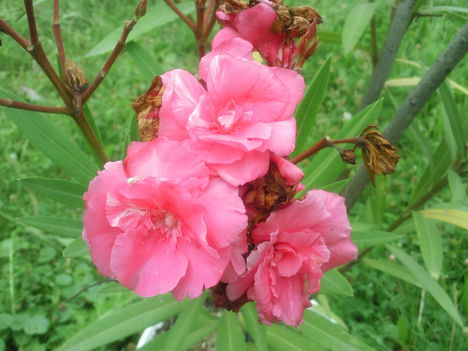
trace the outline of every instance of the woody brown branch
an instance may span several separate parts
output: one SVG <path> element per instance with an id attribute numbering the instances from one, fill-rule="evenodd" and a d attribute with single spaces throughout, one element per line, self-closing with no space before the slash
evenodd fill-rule
<path id="1" fill-rule="evenodd" d="M 53 21 L 52 28 L 54 35 L 59 58 L 59 62 L 61 71 L 62 78 L 64 78 L 66 73 L 65 65 L 66 59 L 61 32 L 61 28 L 59 20 L 59 0 L 54 0 L 53 11 Z"/>
<path id="2" fill-rule="evenodd" d="M 7 22 L 2 19 L 0 19 L 0 31 L 1 31 L 8 35 L 18 43 L 23 49 L 27 50 L 29 45 L 29 43 L 27 39 L 22 36 L 11 27 Z"/>
<path id="3" fill-rule="evenodd" d="M 86 102 L 98 87 L 105 77 L 110 70 L 112 66 L 121 52 L 125 46 L 126 41 L 129 34 L 137 22 L 137 18 L 134 18 L 126 22 L 120 38 L 113 50 L 111 54 L 91 84 L 85 92 L 82 97 L 82 104 L 85 104 Z"/>
<path id="4" fill-rule="evenodd" d="M 192 31 L 196 31 L 197 29 L 197 25 L 184 14 L 183 14 L 171 0 L 164 0 L 169 7 L 181 18 L 181 20 L 185 22 L 192 30 Z"/>
<path id="5" fill-rule="evenodd" d="M 27 103 L 13 100 L 9 99 L 4 99 L 0 98 L 0 105 L 7 107 L 20 109 L 33 111 L 50 113 L 59 114 L 69 114 L 71 110 L 67 107 L 59 107 L 45 106 Z"/>

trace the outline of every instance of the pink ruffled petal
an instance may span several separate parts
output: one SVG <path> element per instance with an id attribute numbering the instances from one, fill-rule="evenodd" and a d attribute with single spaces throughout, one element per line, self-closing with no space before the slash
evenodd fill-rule
<path id="1" fill-rule="evenodd" d="M 302 170 L 294 164 L 286 159 L 272 154 L 271 159 L 277 167 L 281 175 L 286 181 L 285 185 L 293 185 L 298 184 L 300 180 L 305 176 Z"/>
<path id="2" fill-rule="evenodd" d="M 268 150 L 279 156 L 286 156 L 290 154 L 294 149 L 295 145 L 296 133 L 296 123 L 294 118 L 290 118 L 290 119 L 282 121 L 278 121 L 269 123 L 269 127 L 271 128 L 271 137 L 263 143 L 263 149 Z"/>
<path id="3" fill-rule="evenodd" d="M 232 185 L 237 186 L 242 185 L 248 182 L 263 176 L 267 173 L 269 166 L 269 152 L 260 153 L 262 152 L 251 151 L 253 152 L 246 153 L 243 158 L 230 164 L 214 164 L 210 165 L 219 175 L 222 178 Z"/>
<path id="4" fill-rule="evenodd" d="M 213 178 L 206 189 L 204 190 L 199 199 L 201 204 L 205 207 L 206 211 L 204 217 L 205 222 L 209 230 L 207 237 L 208 242 L 211 246 L 221 248 L 232 244 L 238 240 L 241 234 L 245 229 L 247 225 L 247 217 L 244 205 L 241 199 L 238 195 L 238 189 L 232 186 L 219 178 Z"/>
<path id="5" fill-rule="evenodd" d="M 136 232 L 123 234 L 119 236 L 115 243 L 112 251 L 111 264 L 112 269 L 116 274 L 117 278 L 121 283 L 141 296 L 148 297 L 168 292 L 172 290 L 186 273 L 188 264 L 188 259 L 177 248 L 175 240 L 167 239 L 161 239 L 157 235 L 146 234 L 145 232 L 137 231 Z"/>

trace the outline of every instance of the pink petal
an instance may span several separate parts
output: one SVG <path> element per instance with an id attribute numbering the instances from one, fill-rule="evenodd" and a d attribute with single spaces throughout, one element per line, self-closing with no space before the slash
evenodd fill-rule
<path id="1" fill-rule="evenodd" d="M 222 178 L 234 186 L 238 186 L 263 176 L 267 173 L 269 166 L 269 152 L 264 153 L 253 151 L 244 154 L 244 157 L 238 161 L 226 165 L 220 164 L 214 164 L 210 165 L 219 175 Z"/>
<path id="2" fill-rule="evenodd" d="M 187 296 L 190 298 L 195 298 L 202 294 L 203 289 L 207 289 L 214 286 L 219 282 L 226 267 L 229 261 L 230 255 L 230 247 L 219 250 L 217 256 L 211 255 L 203 249 L 195 247 L 189 242 L 179 244 L 180 251 L 184 252 L 189 261 L 187 272 L 173 291 L 174 297 L 178 300 L 182 300 Z"/>
<path id="3" fill-rule="evenodd" d="M 302 260 L 295 252 L 291 252 L 293 253 L 285 254 L 277 264 L 277 267 L 279 275 L 283 277 L 291 277 L 298 273 L 298 272 L 302 265 Z"/>
<path id="4" fill-rule="evenodd" d="M 296 166 L 293 163 L 282 157 L 279 157 L 273 154 L 272 153 L 271 159 L 277 167 L 281 175 L 286 181 L 285 185 L 294 185 L 298 184 L 300 180 L 305 176 L 301 169 Z"/>
<path id="5" fill-rule="evenodd" d="M 203 88 L 199 83 L 196 78 L 187 71 L 177 69 L 165 73 L 161 77 L 164 84 L 164 90 L 160 112 L 160 117 L 159 136 L 166 136 L 176 140 L 184 140 L 187 136 L 185 129 L 188 117 L 197 105 L 200 98 L 205 92 Z"/>
<path id="6" fill-rule="evenodd" d="M 206 209 L 204 219 L 208 229 L 207 239 L 210 246 L 221 248 L 229 245 L 238 240 L 241 234 L 245 229 L 247 225 L 247 217 L 244 205 L 238 194 L 238 189 L 232 186 L 219 178 L 212 178 L 207 188 L 201 194 L 199 201 Z"/>
<path id="7" fill-rule="evenodd" d="M 168 239 L 162 239 L 154 234 L 148 234 L 144 231 L 138 231 L 131 233 L 121 234 L 116 241 L 112 251 L 111 264 L 112 269 L 116 274 L 118 280 L 124 285 L 133 290 L 141 296 L 148 297 L 168 292 L 172 290 L 186 273 L 188 264 L 188 260 L 184 253 L 177 248 L 176 242 L 172 238 Z"/>
<path id="8" fill-rule="evenodd" d="M 269 125 L 271 129 L 271 136 L 268 140 L 264 142 L 262 149 L 269 150 L 279 156 L 286 156 L 290 154 L 294 149 L 295 145 L 296 131 L 296 123 L 294 118 L 290 118 L 290 119 L 282 121 L 270 122 Z"/>

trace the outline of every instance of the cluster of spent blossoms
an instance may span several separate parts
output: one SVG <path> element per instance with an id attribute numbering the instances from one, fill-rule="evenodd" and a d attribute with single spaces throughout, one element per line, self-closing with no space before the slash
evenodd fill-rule
<path id="1" fill-rule="evenodd" d="M 308 21 L 297 46 L 294 36 L 288 35 L 291 25 L 275 32 L 280 13 L 267 0 L 250 8 L 240 2 L 225 3 L 217 14 L 225 27 L 214 38 L 211 51 L 200 60 L 198 78 L 185 70 L 175 69 L 155 78 L 149 90 L 134 103 L 142 141 L 130 144 L 125 161 L 109 162 L 92 182 L 84 196 L 86 205 L 83 236 L 90 249 L 92 259 L 101 274 L 115 279 L 139 295 L 146 297 L 171 292 L 176 299 L 196 298 L 206 289 L 212 288 L 217 306 L 234 309 L 251 300 L 255 301 L 262 323 L 281 321 L 294 326 L 301 323 L 304 309 L 310 306 L 309 294 L 319 291 L 322 273 L 356 258 L 356 248 L 350 239 L 350 228 L 343 199 L 338 195 L 319 190 L 309 191 L 301 200 L 294 200 L 295 195 L 301 188 L 302 171 L 286 158 L 294 150 L 296 130 L 294 112 L 303 95 L 304 83 L 302 76 L 291 68 L 295 58 L 303 54 L 299 46 L 308 47 L 302 40 L 315 30 L 316 20 Z M 253 50 L 258 50 L 269 66 L 251 59 Z"/>

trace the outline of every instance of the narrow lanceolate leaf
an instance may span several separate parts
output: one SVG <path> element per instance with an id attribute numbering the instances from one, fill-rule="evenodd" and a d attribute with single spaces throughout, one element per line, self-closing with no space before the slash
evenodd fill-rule
<path id="1" fill-rule="evenodd" d="M 449 185 L 452 195 L 451 201 L 454 202 L 461 201 L 465 201 L 466 199 L 466 187 L 461 178 L 457 173 L 452 170 L 449 170 L 447 176 L 448 174 L 448 181 Z"/>
<path id="2" fill-rule="evenodd" d="M 158 2 L 155 6 L 149 9 L 145 16 L 140 19 L 128 36 L 127 41 L 131 41 L 136 39 L 141 35 L 173 21 L 179 18 L 164 2 Z M 90 57 L 106 53 L 113 49 L 121 35 L 123 26 L 121 25 L 115 29 L 85 55 L 85 57 Z M 177 6 L 183 14 L 188 14 L 194 11 L 195 9 L 192 1 L 186 1 L 177 4 Z"/>
<path id="3" fill-rule="evenodd" d="M 245 324 L 245 331 L 253 338 L 255 345 L 256 351 L 267 351 L 266 326 L 259 323 L 257 314 L 254 303 L 246 303 L 241 309 L 242 316 L 244 320 Z"/>
<path id="4" fill-rule="evenodd" d="M 306 177 L 302 180 L 307 190 L 314 187 L 319 188 L 332 182 L 348 165 L 344 163 L 336 150 L 329 148 L 319 152 L 305 168 Z M 360 135 L 364 128 L 373 123 L 379 115 L 382 105 L 382 100 L 378 100 L 361 111 L 355 116 L 335 135 L 331 136 L 332 139 L 338 139 L 354 137 Z"/>
<path id="5" fill-rule="evenodd" d="M 126 44 L 126 51 L 132 59 L 141 73 L 142 77 L 148 80 L 150 78 L 163 73 L 163 71 L 160 66 L 156 62 L 154 58 L 140 45 L 132 41 Z"/>
<path id="6" fill-rule="evenodd" d="M 20 181 L 30 188 L 51 199 L 68 206 L 78 208 L 82 208 L 84 203 L 82 198 L 86 188 L 80 184 L 60 179 L 42 178 L 25 178 Z"/>
<path id="7" fill-rule="evenodd" d="M 447 157 L 449 151 L 445 140 L 442 140 L 439 144 L 435 152 L 432 160 L 430 160 L 418 182 L 414 188 L 411 197 L 409 204 L 410 205 L 416 202 L 428 192 L 430 191 L 432 187 L 440 181 L 446 173 L 450 166 L 451 162 L 450 157 Z"/>
<path id="8" fill-rule="evenodd" d="M 96 173 L 97 168 L 97 164 L 75 145 L 70 141 L 71 137 L 67 135 L 52 124 L 48 119 L 38 112 L 5 108 L 4 112 L 17 126 L 26 137 L 30 140 L 31 144 L 46 155 L 50 159 L 76 180 L 83 184 L 87 184 Z M 16 100 L 22 99 L 4 90 L 0 89 L 0 96 L 10 98 Z"/>
<path id="9" fill-rule="evenodd" d="M 203 295 L 201 297 L 192 300 L 188 300 L 183 303 L 183 307 L 182 311 L 179 315 L 176 322 L 171 329 L 169 333 L 168 338 L 165 344 L 164 350 L 169 351 L 179 351 L 181 348 L 186 338 L 191 331 L 195 321 L 202 308 L 203 303 L 205 299 Z"/>
<path id="10" fill-rule="evenodd" d="M 149 326 L 165 320 L 172 317 L 178 313 L 184 304 L 174 301 L 170 295 L 163 295 L 135 303 L 114 312 L 92 323 L 78 333 L 62 345 L 59 349 L 61 351 L 84 351 L 93 349 L 105 345 L 133 334 Z"/>
<path id="11" fill-rule="evenodd" d="M 320 293 L 329 294 L 334 294 L 346 296 L 353 296 L 353 289 L 344 276 L 335 269 L 332 270 L 327 271 L 324 275 L 320 280 Z"/>
<path id="12" fill-rule="evenodd" d="M 349 351 L 368 351 L 375 350 L 359 339 L 348 333 L 343 328 L 324 317 L 316 313 L 309 310 L 304 311 L 304 322 L 299 328 L 305 337 L 315 342 L 329 350 L 340 351 L 344 350 Z"/>
<path id="13" fill-rule="evenodd" d="M 442 242 L 440 235 L 438 232 L 434 222 L 429 219 L 425 218 L 416 212 L 414 212 L 413 215 L 414 224 L 419 238 L 419 245 L 426 268 L 433 278 L 437 280 L 439 278 L 442 268 L 443 255 Z"/>
<path id="14" fill-rule="evenodd" d="M 464 123 L 466 123 L 466 116 L 462 116 L 459 112 L 454 100 L 451 92 L 447 84 L 445 82 L 440 85 L 439 92 L 445 111 L 446 112 L 442 114 L 445 139 L 449 147 L 452 156 L 452 160 L 455 161 L 463 157 L 465 148 L 465 143 L 466 139 L 464 133 Z"/>
<path id="15" fill-rule="evenodd" d="M 425 210 L 418 212 L 425 217 L 434 219 L 455 225 L 468 230 L 468 212 L 466 211 L 451 209 L 431 209 L 429 210 Z"/>
<path id="16" fill-rule="evenodd" d="M 365 30 L 369 25 L 370 21 L 372 18 L 376 9 L 376 3 L 359 3 L 353 7 L 347 16 L 343 29 L 342 36 L 342 41 L 344 53 L 346 55 L 352 51 L 358 42 Z"/>
<path id="17" fill-rule="evenodd" d="M 179 351 L 184 351 L 189 349 L 200 342 L 217 328 L 219 323 L 218 321 L 211 321 L 213 322 L 197 323 L 197 325 L 184 340 L 182 345 Z M 142 347 L 137 350 L 139 351 L 158 351 L 165 350 L 164 347 L 170 332 L 165 332 L 157 336 L 147 344 Z"/>
<path id="18" fill-rule="evenodd" d="M 82 229 L 82 221 L 65 218 L 50 217 L 44 216 L 30 216 L 26 217 L 18 218 L 18 221 L 22 224 L 26 226 L 30 226 L 41 230 L 45 232 L 45 233 L 56 234 L 57 236 L 64 237 L 74 238 L 81 237 Z"/>
<path id="19" fill-rule="evenodd" d="M 267 327 L 267 337 L 268 343 L 271 349 L 278 351 L 303 351 L 310 350 L 317 351 L 326 350 L 326 348 L 322 348 L 318 343 L 305 337 L 296 329 L 291 328 L 281 325 L 274 324 Z"/>
<path id="20" fill-rule="evenodd" d="M 387 243 L 401 238 L 401 236 L 390 232 L 380 231 L 352 231 L 352 240 L 358 247 L 362 248 Z"/>
<path id="21" fill-rule="evenodd" d="M 237 317 L 237 314 L 229 311 L 223 310 L 218 330 L 216 342 L 216 351 L 242 351 L 246 349 L 246 345 L 243 333 Z"/>
<path id="22" fill-rule="evenodd" d="M 72 258 L 75 257 L 80 257 L 89 254 L 89 250 L 87 245 L 83 240 L 81 237 L 79 237 L 75 239 L 63 250 L 63 256 Z"/>
<path id="23" fill-rule="evenodd" d="M 328 86 L 330 59 L 329 57 L 321 67 L 308 87 L 304 98 L 299 106 L 296 114 L 298 135 L 297 134 L 296 146 L 293 155 L 295 155 L 303 151 L 307 148 L 307 139 L 311 136 L 315 123 L 316 116 L 320 108 Z"/>
<path id="24" fill-rule="evenodd" d="M 415 279 L 412 273 L 406 268 L 400 265 L 395 263 L 378 260 L 368 259 L 366 258 L 362 260 L 366 265 L 385 273 L 393 276 L 397 278 L 405 281 L 418 287 L 422 287 Z"/>
<path id="25" fill-rule="evenodd" d="M 463 326 L 463 323 L 459 314 L 455 306 L 447 294 L 435 280 L 410 256 L 403 251 L 395 247 L 387 246 L 389 249 L 402 263 L 413 275 L 414 277 L 420 284 L 440 305 L 453 319 L 458 325 Z"/>

